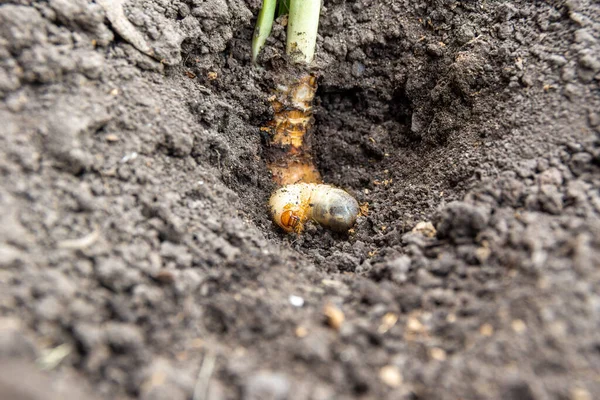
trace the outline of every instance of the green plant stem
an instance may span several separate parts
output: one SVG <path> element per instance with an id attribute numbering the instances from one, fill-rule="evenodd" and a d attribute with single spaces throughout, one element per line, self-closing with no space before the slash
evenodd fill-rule
<path id="1" fill-rule="evenodd" d="M 257 58 L 267 39 L 271 32 L 277 3 L 277 0 L 263 0 L 263 5 L 259 13 L 253 36 L 252 47 L 252 59 L 253 63 L 256 63 Z"/>
<path id="2" fill-rule="evenodd" d="M 277 17 L 279 17 L 283 15 L 289 15 L 289 11 L 290 5 L 289 6 L 290 0 L 279 0 L 278 3 L 277 13 Z"/>
<path id="3" fill-rule="evenodd" d="M 300 63 L 310 64 L 314 57 L 321 4 L 321 0 L 290 0 L 290 11 L 288 20 L 286 53 L 290 56 L 293 62 Z"/>

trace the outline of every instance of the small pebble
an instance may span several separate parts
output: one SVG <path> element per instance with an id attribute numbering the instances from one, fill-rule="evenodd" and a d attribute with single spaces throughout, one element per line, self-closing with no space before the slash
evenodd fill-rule
<path id="1" fill-rule="evenodd" d="M 308 331 L 305 327 L 301 326 L 298 326 L 295 331 L 295 335 L 300 338 L 306 337 L 308 335 Z"/>
<path id="2" fill-rule="evenodd" d="M 426 237 L 432 238 L 435 237 L 435 236 L 437 232 L 435 228 L 431 222 L 427 221 L 428 222 L 422 221 L 418 223 L 417 223 L 413 229 L 412 230 L 413 233 L 418 233 Z"/>
<path id="3" fill-rule="evenodd" d="M 593 398 L 591 394 L 585 389 L 581 388 L 572 388 L 570 392 L 570 399 L 573 400 L 592 400 Z"/>
<path id="4" fill-rule="evenodd" d="M 447 357 L 447 355 L 446 351 L 440 348 L 432 348 L 430 351 L 430 355 L 432 359 L 439 361 L 445 361 Z"/>
<path id="5" fill-rule="evenodd" d="M 127 162 L 135 160 L 138 156 L 138 153 L 136 152 L 132 152 L 127 154 L 119 161 L 122 163 L 127 163 Z"/>
<path id="6" fill-rule="evenodd" d="M 329 303 L 324 306 L 323 313 L 325 315 L 328 325 L 334 329 L 339 330 L 340 326 L 341 326 L 345 319 L 344 313 L 340 309 L 334 305 Z"/>
<path id="7" fill-rule="evenodd" d="M 378 332 L 380 333 L 384 333 L 388 331 L 396 324 L 398 320 L 398 316 L 396 314 L 392 313 L 386 313 L 382 318 L 382 323 L 378 328 Z"/>
<path id="8" fill-rule="evenodd" d="M 304 299 L 301 297 L 293 295 L 290 295 L 289 298 L 289 303 L 295 307 L 302 307 L 304 304 Z"/>
<path id="9" fill-rule="evenodd" d="M 265 371 L 256 374 L 248 378 L 244 388 L 244 394 L 243 398 L 249 400 L 261 400 L 265 399 L 280 400 L 284 400 L 288 398 L 291 387 L 290 381 L 284 374 Z"/>
<path id="10" fill-rule="evenodd" d="M 379 373 L 379 377 L 382 382 L 387 385 L 394 388 L 400 386 L 403 382 L 403 377 L 398 367 L 391 365 L 386 365 L 380 369 Z"/>
<path id="11" fill-rule="evenodd" d="M 493 335 L 494 331 L 493 325 L 485 323 L 487 324 L 483 324 L 479 329 L 480 334 L 483 336 L 489 337 Z"/>
<path id="12" fill-rule="evenodd" d="M 521 320 L 519 319 L 515 319 L 517 320 L 513 320 L 511 324 L 512 329 L 517 333 L 520 334 L 526 331 L 527 327 L 525 323 Z"/>
<path id="13" fill-rule="evenodd" d="M 425 328 L 423 324 L 415 317 L 409 317 L 406 327 L 407 327 L 407 330 L 418 333 L 424 332 Z"/>

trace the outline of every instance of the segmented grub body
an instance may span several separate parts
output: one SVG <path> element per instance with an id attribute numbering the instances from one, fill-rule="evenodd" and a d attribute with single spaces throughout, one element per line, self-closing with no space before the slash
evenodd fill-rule
<path id="1" fill-rule="evenodd" d="M 299 183 L 285 186 L 279 189 L 271 196 L 270 203 L 271 213 L 275 222 L 286 231 L 300 233 L 306 221 L 312 220 L 335 231 L 345 232 L 354 225 L 359 211 L 359 205 L 355 199 L 343 190 L 329 185 L 309 183 Z"/>
<path id="2" fill-rule="evenodd" d="M 302 74 L 291 82 L 280 84 L 277 89 L 277 95 L 270 100 L 276 117 L 271 124 L 271 141 L 267 156 L 268 165 L 276 182 L 283 186 L 272 195 L 269 203 L 272 216 L 275 223 L 288 232 L 300 233 L 306 221 L 312 220 L 334 231 L 346 231 L 355 223 L 359 210 L 357 201 L 344 190 L 322 183 L 320 174 L 316 168 L 312 156 L 309 132 L 313 121 L 312 112 L 313 99 L 317 89 L 316 78 L 309 74 Z"/>

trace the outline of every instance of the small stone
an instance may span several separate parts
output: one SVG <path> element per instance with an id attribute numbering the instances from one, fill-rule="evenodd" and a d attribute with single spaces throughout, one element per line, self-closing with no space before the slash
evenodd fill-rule
<path id="1" fill-rule="evenodd" d="M 592 400 L 593 398 L 592 396 L 586 389 L 582 388 L 574 388 L 570 390 L 570 400 Z"/>
<path id="2" fill-rule="evenodd" d="M 301 326 L 298 326 L 295 331 L 295 335 L 300 338 L 306 337 L 308 335 L 308 331 L 305 327 Z"/>
<path id="3" fill-rule="evenodd" d="M 431 349 L 430 350 L 430 355 L 432 359 L 439 361 L 445 361 L 447 357 L 447 355 L 446 351 L 440 348 L 435 347 Z"/>
<path id="4" fill-rule="evenodd" d="M 125 155 L 121 158 L 120 163 L 124 164 L 135 160 L 138 156 L 138 153 L 136 152 L 132 152 Z"/>
<path id="5" fill-rule="evenodd" d="M 288 301 L 289 299 L 290 304 L 294 306 L 295 307 L 302 307 L 304 304 L 304 299 L 301 297 L 293 295 L 290 295 Z"/>
<path id="6" fill-rule="evenodd" d="M 403 377 L 398 367 L 391 365 L 386 365 L 380 369 L 379 373 L 379 377 L 382 382 L 387 385 L 393 388 L 400 386 L 403 382 Z"/>
<path id="7" fill-rule="evenodd" d="M 475 256 L 476 258 L 479 262 L 481 264 L 485 263 L 491 255 L 491 251 L 487 246 L 483 246 L 478 248 L 475 250 Z"/>
<path id="8" fill-rule="evenodd" d="M 413 233 L 418 233 L 424 236 L 431 238 L 435 237 L 435 236 L 437 232 L 435 228 L 431 222 L 427 221 L 420 221 L 422 222 L 418 222 L 412 230 Z"/>
<path id="9" fill-rule="evenodd" d="M 511 321 L 511 326 L 514 331 L 519 334 L 520 334 L 526 331 L 527 330 L 527 326 L 526 325 L 522 320 L 518 319 Z"/>
<path id="10" fill-rule="evenodd" d="M 283 374 L 264 371 L 249 377 L 244 387 L 243 400 L 284 400 L 288 398 L 291 387 L 289 379 Z"/>
<path id="11" fill-rule="evenodd" d="M 489 337 L 493 335 L 494 331 L 494 329 L 492 325 L 487 323 L 485 324 L 483 324 L 479 329 L 479 333 L 483 336 Z"/>
<path id="12" fill-rule="evenodd" d="M 393 313 L 386 313 L 382 318 L 382 322 L 380 326 L 378 328 L 378 332 L 383 334 L 390 330 L 397 322 L 398 320 L 398 315 Z"/>
<path id="13" fill-rule="evenodd" d="M 425 332 L 426 328 L 425 327 L 416 317 L 412 316 L 408 318 L 406 326 L 407 330 L 408 330 L 415 333 L 421 333 Z"/>
<path id="14" fill-rule="evenodd" d="M 340 326 L 341 326 L 345 319 L 344 313 L 340 309 L 334 305 L 329 303 L 324 306 L 323 313 L 329 326 L 339 331 Z"/>

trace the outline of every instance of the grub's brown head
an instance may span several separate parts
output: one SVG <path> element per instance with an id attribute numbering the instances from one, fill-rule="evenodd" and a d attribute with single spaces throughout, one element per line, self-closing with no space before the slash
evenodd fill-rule
<path id="1" fill-rule="evenodd" d="M 284 229 L 288 228 L 288 229 L 296 231 L 299 226 L 301 219 L 293 210 L 286 210 L 281 214 L 280 221 L 280 225 L 284 227 Z"/>
<path id="2" fill-rule="evenodd" d="M 289 185 L 275 191 L 271 197 L 269 203 L 272 218 L 275 223 L 287 232 L 301 232 L 305 219 L 306 211 L 301 200 L 302 194 L 300 189 L 301 185 Z"/>

